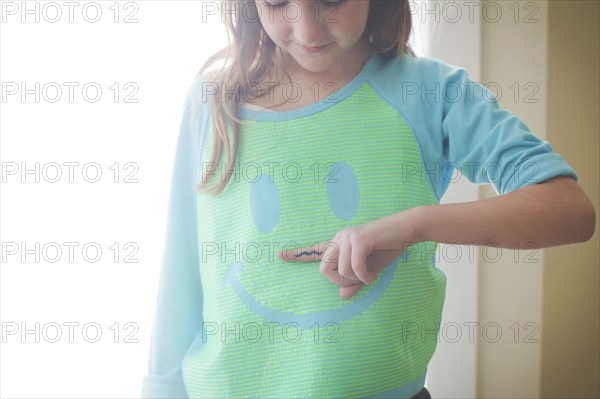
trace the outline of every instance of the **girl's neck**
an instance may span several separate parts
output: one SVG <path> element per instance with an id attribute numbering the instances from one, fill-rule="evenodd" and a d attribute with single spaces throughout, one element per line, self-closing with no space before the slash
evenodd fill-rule
<path id="1" fill-rule="evenodd" d="M 279 84 L 263 93 L 263 96 L 252 104 L 268 108 L 274 111 L 288 111 L 304 107 L 323 100 L 327 96 L 338 91 L 356 77 L 362 70 L 372 54 L 367 42 L 356 47 L 351 56 L 337 63 L 325 73 L 316 73 L 308 71 L 299 66 L 288 54 L 284 54 L 284 61 L 286 76 L 282 68 L 276 68 L 266 82 L 278 82 Z M 287 101 L 281 90 L 290 82 L 297 84 L 301 89 L 299 98 L 294 98 L 293 102 Z"/>

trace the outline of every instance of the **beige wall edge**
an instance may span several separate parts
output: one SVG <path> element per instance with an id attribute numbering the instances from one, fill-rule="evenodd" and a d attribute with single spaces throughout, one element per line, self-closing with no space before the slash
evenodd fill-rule
<path id="1" fill-rule="evenodd" d="M 547 115 L 548 137 L 554 149 L 562 155 L 578 173 L 579 183 L 590 198 L 599 213 L 599 147 L 600 126 L 599 122 L 600 30 L 600 4 L 596 1 L 549 1 L 548 51 L 548 111 Z M 594 237 L 585 243 L 547 249 L 544 267 L 543 325 L 541 395 L 545 398 L 600 398 L 600 331 L 599 326 L 600 308 L 599 285 L 599 229 L 597 223 Z"/>
<path id="2" fill-rule="evenodd" d="M 526 250 L 520 254 L 510 251 L 497 262 L 488 262 L 482 257 L 479 278 L 479 319 L 481 323 L 497 322 L 508 339 L 494 343 L 478 338 L 478 359 L 477 398 L 537 398 L 600 398 L 599 337 L 600 298 L 599 289 L 599 228 L 597 223 L 595 236 L 589 242 L 541 250 L 529 258 L 539 263 L 525 262 Z M 577 172 L 580 184 L 599 212 L 600 131 L 599 118 L 599 37 L 600 3 L 595 1 L 519 1 L 520 10 L 519 23 L 514 22 L 514 2 L 497 2 L 510 17 L 493 23 L 482 21 L 482 82 L 497 82 L 505 91 L 500 103 L 521 118 L 537 136 L 550 142 L 554 150 L 562 155 Z M 523 93 L 516 98 L 506 89 L 516 81 L 521 88 L 528 82 L 538 83 L 537 104 L 523 103 Z M 490 187 L 480 187 L 481 199 L 497 195 Z M 537 22 L 525 24 L 522 18 L 531 14 Z M 483 0 L 482 9 L 491 1 Z"/>
<path id="3" fill-rule="evenodd" d="M 478 398 L 539 398 L 541 373 L 540 364 L 542 346 L 541 342 L 543 271 L 544 251 L 521 250 L 517 252 L 502 248 L 502 255 L 498 260 L 488 261 L 489 257 L 482 256 L 479 277 L 479 320 L 482 325 L 496 323 L 501 327 L 502 338 L 495 343 L 492 336 L 478 335 Z M 482 10 L 492 10 L 501 5 L 502 17 L 495 21 L 491 13 L 482 23 L 482 84 L 494 82 L 502 91 L 499 101 L 501 106 L 521 118 L 536 136 L 546 140 L 546 96 L 548 3 L 543 1 L 528 2 L 530 8 L 525 10 L 525 3 L 515 8 L 515 2 L 482 1 Z M 481 198 L 497 195 L 490 186 L 481 186 Z M 533 97 L 538 102 L 533 102 L 526 96 L 533 92 L 530 87 L 537 88 Z M 526 22 L 533 19 L 537 22 Z"/>

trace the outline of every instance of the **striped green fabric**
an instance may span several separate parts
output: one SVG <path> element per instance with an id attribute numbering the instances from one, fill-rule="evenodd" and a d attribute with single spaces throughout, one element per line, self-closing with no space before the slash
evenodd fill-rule
<path id="1" fill-rule="evenodd" d="M 433 263 L 436 242 L 413 244 L 397 262 L 386 282 L 382 276 L 391 265 L 381 271 L 378 280 L 347 301 L 339 296 L 338 288 L 319 272 L 319 263 L 287 263 L 274 256 L 281 249 L 309 246 L 332 238 L 339 230 L 417 206 L 438 203 L 422 174 L 403 173 L 408 165 L 422 165 L 421 154 L 413 132 L 397 111 L 378 96 L 366 83 L 350 96 L 337 104 L 312 115 L 280 122 L 249 122 L 242 126 L 237 163 L 231 180 L 221 195 L 197 194 L 197 205 L 201 280 L 204 296 L 203 318 L 205 323 L 201 336 L 184 361 L 183 370 L 185 385 L 190 397 L 365 397 L 396 388 L 423 374 L 434 352 L 445 293 L 445 276 Z M 353 181 L 345 181 L 354 176 L 358 195 L 358 208 L 345 219 L 340 217 L 340 210 L 351 205 Z M 202 158 L 210 161 L 212 152 L 212 134 L 208 135 Z M 252 197 L 261 189 L 270 190 L 271 196 Z M 349 167 L 350 174 L 340 173 L 339 166 Z M 268 183 L 257 187 L 259 176 Z M 215 180 L 224 174 L 222 164 Z M 274 197 L 274 202 L 262 201 Z"/>

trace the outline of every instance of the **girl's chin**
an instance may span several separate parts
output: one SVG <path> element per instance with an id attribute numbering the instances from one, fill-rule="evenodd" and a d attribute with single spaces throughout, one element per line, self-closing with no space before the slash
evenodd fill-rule
<path id="1" fill-rule="evenodd" d="M 313 73 L 317 74 L 320 73 L 325 73 L 331 70 L 335 66 L 330 57 L 320 57 L 318 58 L 312 57 L 308 59 L 304 57 L 294 57 L 295 65 L 293 66 L 302 72 Z"/>

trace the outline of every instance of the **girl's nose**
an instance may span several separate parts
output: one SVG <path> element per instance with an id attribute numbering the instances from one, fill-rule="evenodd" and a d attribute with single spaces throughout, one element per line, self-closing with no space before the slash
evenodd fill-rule
<path id="1" fill-rule="evenodd" d="M 304 3 L 304 6 L 300 7 L 299 10 L 301 14 L 297 19 L 291 22 L 296 40 L 301 44 L 307 46 L 318 46 L 326 44 L 322 42 L 323 34 L 326 28 L 320 15 L 321 13 L 318 5 L 311 5 L 312 2 L 298 2 L 297 4 Z"/>

